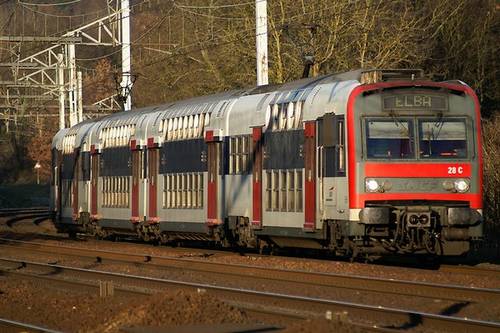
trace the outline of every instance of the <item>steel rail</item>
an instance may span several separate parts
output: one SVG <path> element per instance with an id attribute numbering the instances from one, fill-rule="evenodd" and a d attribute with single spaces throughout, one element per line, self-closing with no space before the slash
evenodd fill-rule
<path id="1" fill-rule="evenodd" d="M 28 213 L 11 215 L 7 220 L 5 223 L 7 226 L 11 227 L 16 223 L 20 221 L 32 219 L 34 219 L 32 222 L 37 225 L 36 220 L 37 220 L 41 218 L 50 218 L 51 215 L 49 213 L 41 212 L 39 213 Z"/>
<path id="2" fill-rule="evenodd" d="M 58 265 L 41 263 L 4 258 L 0 258 L 0 262 L 9 265 L 14 265 L 16 269 L 35 268 L 48 270 L 49 274 L 56 275 L 73 276 L 73 278 L 102 279 L 112 280 L 119 285 L 140 285 L 160 289 L 172 287 L 190 290 L 203 290 L 208 293 L 223 299 L 238 301 L 244 300 L 249 303 L 256 304 L 274 304 L 278 303 L 286 308 L 294 308 L 305 309 L 323 314 L 327 311 L 338 312 L 347 311 L 350 318 L 361 318 L 375 322 L 380 326 L 391 328 L 421 328 L 458 333 L 467 332 L 500 332 L 500 322 L 495 322 L 456 317 L 387 307 L 377 306 L 325 299 L 257 291 L 239 288 L 217 286 L 201 283 L 196 283 L 126 274 L 109 272 Z"/>
<path id="3" fill-rule="evenodd" d="M 285 269 L 279 269 L 247 265 L 212 262 L 194 259 L 147 255 L 134 253 L 55 245 L 0 238 L 0 248 L 5 247 L 38 252 L 48 254 L 83 257 L 101 263 L 108 261 L 112 263 L 133 264 L 146 268 L 167 269 L 172 268 L 220 275 L 225 277 L 234 276 L 240 279 L 261 279 L 306 285 L 333 288 L 338 288 L 387 294 L 422 297 L 435 299 L 468 301 L 477 302 L 485 301 L 494 302 L 500 302 L 500 289 L 469 287 L 465 286 L 380 278 L 356 275 L 311 272 Z"/>
<path id="4" fill-rule="evenodd" d="M 45 206 L 40 206 L 38 207 L 24 207 L 6 208 L 0 208 L 0 212 L 8 212 L 21 211 L 40 210 L 49 210 L 49 207 Z"/>
<path id="5" fill-rule="evenodd" d="M 3 327 L 9 329 L 21 329 L 23 330 L 19 332 L 23 332 L 29 333 L 27 332 L 40 333 L 62 333 L 62 332 L 55 330 L 50 329 L 39 326 L 34 325 L 21 322 L 7 319 L 3 318 L 0 318 L 0 327 Z"/>
<path id="6" fill-rule="evenodd" d="M 249 303 L 237 301 L 225 300 L 228 305 L 244 310 L 248 314 L 253 314 L 261 320 L 269 319 L 274 320 L 278 318 L 283 322 L 288 323 L 313 318 L 319 317 L 318 313 L 307 311 L 300 311 L 281 308 L 276 306 L 262 305 L 257 305 Z M 24 279 L 43 282 L 45 286 L 48 283 L 67 290 L 83 292 L 99 292 L 100 286 L 93 281 L 85 281 L 63 279 L 50 275 L 35 275 L 31 273 L 27 273 L 16 270 L 5 270 L 0 268 L 0 271 L 7 277 L 11 276 L 17 279 Z M 142 288 L 126 287 L 114 287 L 114 291 L 113 295 L 127 297 L 148 296 L 156 293 L 154 290 Z M 395 333 L 400 332 L 393 329 L 378 327 L 349 321 L 349 324 L 361 328 L 366 332 L 389 333 Z M 203 290 L 196 290 L 199 292 L 203 292 Z M 336 320 L 342 320 L 340 317 Z M 333 316 L 333 320 L 337 319 Z"/>
<path id="7" fill-rule="evenodd" d="M 483 267 L 474 266 L 456 265 L 442 265 L 439 267 L 439 271 L 442 272 L 457 274 L 463 274 L 478 275 L 487 277 L 491 277 L 500 278 L 500 269 L 489 268 Z"/>
<path id="8" fill-rule="evenodd" d="M 23 210 L 20 209 L 16 210 L 0 210 L 0 217 L 9 217 L 18 215 L 33 214 L 38 214 L 36 213 L 45 214 L 51 214 L 51 212 L 47 209 L 27 209 Z"/>

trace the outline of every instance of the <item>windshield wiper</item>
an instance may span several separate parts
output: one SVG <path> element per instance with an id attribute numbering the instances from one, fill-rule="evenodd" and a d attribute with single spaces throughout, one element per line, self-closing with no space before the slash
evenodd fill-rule
<path id="1" fill-rule="evenodd" d="M 391 117 L 397 126 L 401 125 L 404 129 L 408 131 L 409 134 L 409 130 L 400 119 L 399 119 L 394 111 L 391 111 L 390 113 Z"/>
<path id="2" fill-rule="evenodd" d="M 438 130 L 436 135 L 434 138 L 434 130 L 433 133 L 433 139 L 437 139 L 439 136 L 444 124 L 443 114 L 444 113 L 440 112 L 438 118 L 434 124 L 434 127 L 438 128 Z"/>

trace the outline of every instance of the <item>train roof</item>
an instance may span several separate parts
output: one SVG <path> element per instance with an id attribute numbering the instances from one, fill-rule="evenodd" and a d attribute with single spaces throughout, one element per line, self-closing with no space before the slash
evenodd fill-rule
<path id="1" fill-rule="evenodd" d="M 355 80 L 359 81 L 363 70 L 352 71 L 301 79 L 280 84 L 272 84 L 244 89 L 231 90 L 215 94 L 199 96 L 177 101 L 133 109 L 132 112 L 120 112 L 116 113 L 92 120 L 93 121 L 98 121 L 115 120 L 132 117 L 135 120 L 144 114 L 161 111 L 173 111 L 195 105 L 205 104 L 209 105 L 215 103 L 225 100 L 229 100 L 243 96 L 261 94 L 284 91 L 299 90 L 309 88 L 321 84 L 343 81 Z"/>
<path id="2" fill-rule="evenodd" d="M 210 95 L 205 95 L 177 101 L 139 108 L 126 112 L 120 112 L 82 122 L 63 132 L 62 137 L 76 135 L 75 146 L 80 146 L 84 137 L 88 135 L 97 136 L 103 129 L 131 125 L 137 128 L 137 134 L 142 134 L 144 124 L 149 123 L 157 127 L 159 122 L 163 119 L 182 117 L 205 113 L 214 115 L 220 119 L 224 118 L 227 110 L 240 100 L 238 108 L 242 110 L 250 111 L 248 103 L 255 103 L 257 113 L 266 107 L 265 103 L 285 103 L 290 101 L 305 100 L 312 91 L 318 90 L 319 86 L 331 86 L 336 83 L 341 83 L 334 86 L 327 102 L 333 103 L 331 95 L 335 92 L 343 94 L 356 85 L 381 81 L 408 79 L 423 79 L 423 74 L 422 70 L 404 69 L 391 70 L 375 69 L 360 69 L 351 71 L 324 75 L 316 77 L 306 78 L 280 84 L 276 84 L 232 90 Z M 337 103 L 344 103 L 343 97 L 339 95 Z M 308 105 L 304 105 L 304 111 L 308 110 Z M 263 122 L 256 118 L 255 122 Z M 317 114 L 310 114 L 311 118 Z M 255 114 L 258 119 L 262 118 Z"/>

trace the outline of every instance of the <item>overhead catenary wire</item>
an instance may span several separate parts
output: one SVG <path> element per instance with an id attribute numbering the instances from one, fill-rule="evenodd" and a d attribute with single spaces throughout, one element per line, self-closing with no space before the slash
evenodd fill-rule
<path id="1" fill-rule="evenodd" d="M 200 47 L 187 51 L 180 53 L 177 51 L 184 49 L 200 44 L 209 43 L 220 39 L 224 37 L 217 37 L 211 38 L 201 42 L 195 42 L 188 45 L 182 46 L 174 50 L 170 54 L 166 56 L 160 57 L 145 64 L 137 66 L 139 69 L 151 66 L 160 62 L 171 59 L 180 55 L 187 55 L 194 52 L 223 45 L 227 45 L 235 43 L 241 41 L 243 38 L 251 36 L 259 36 L 252 34 L 248 34 L 243 36 L 236 36 L 234 39 L 226 41 L 222 43 L 216 43 L 210 46 L 206 46 L 202 45 Z M 321 12 L 330 10 L 334 8 L 333 4 L 332 6 L 326 6 L 319 9 L 291 16 L 284 22 L 278 26 L 274 28 L 269 29 L 269 33 L 290 26 L 291 23 L 295 23 L 294 21 L 298 18 L 307 16 Z M 252 32 L 256 29 L 253 27 L 251 28 L 242 30 L 237 34 L 248 32 Z M 317 19 L 327 17 L 330 13 L 325 14 L 315 18 Z"/>
<path id="2" fill-rule="evenodd" d="M 191 9 L 216 9 L 225 8 L 240 7 L 249 5 L 253 5 L 255 3 L 254 1 L 241 3 L 227 4 L 210 5 L 204 6 L 184 5 L 179 4 L 174 1 L 173 0 L 174 5 L 178 7 L 186 8 Z"/>
<path id="3" fill-rule="evenodd" d="M 194 52 L 206 49 L 211 49 L 218 46 L 227 45 L 238 42 L 243 38 L 249 37 L 253 35 L 254 27 L 237 32 L 236 36 L 226 41 L 220 41 L 227 36 L 212 37 L 206 40 L 196 42 L 176 48 L 168 56 L 155 59 L 145 64 L 139 64 L 136 68 L 141 69 L 172 58 L 184 55 L 188 55 Z M 314 11 L 306 12 L 286 18 L 288 19 L 280 25 L 273 28 L 271 31 L 279 30 L 294 23 L 293 21 L 298 18 L 312 15 L 318 12 L 327 11 L 334 7 L 330 6 L 325 6 Z M 110 56 L 120 51 L 119 50 L 110 54 L 99 57 L 101 59 Z M 145 32 L 147 34 L 155 28 L 156 24 L 155 24 Z M 122 19 L 119 15 L 112 20 L 112 22 L 117 21 Z M 135 43 L 144 37 L 144 34 L 143 34 L 132 43 Z M 315 18 L 318 19 L 326 15 L 327 14 Z M 200 47 L 192 48 L 197 45 Z M 145 0 L 141 3 L 148 1 Z M 93 57 L 88 60 L 94 59 Z M 137 3 L 134 7 L 138 5 Z M 161 24 L 156 25 L 160 26 Z"/>
<path id="4" fill-rule="evenodd" d="M 133 41 L 131 43 L 132 45 L 137 42 L 144 38 L 146 36 L 152 31 L 156 28 L 159 28 L 165 21 L 168 17 L 169 14 L 171 13 L 172 9 L 159 20 L 150 26 L 149 28 Z M 119 49 L 104 55 L 96 57 L 88 58 L 76 58 L 76 60 L 81 61 L 94 61 L 106 58 L 111 56 L 122 51 Z"/>
<path id="5" fill-rule="evenodd" d="M 51 34 L 49 37 L 53 37 L 59 35 L 61 39 L 60 41 L 62 41 L 63 40 L 65 35 L 71 31 L 73 31 L 79 28 L 80 27 L 75 27 L 77 28 L 70 28 L 64 31 Z M 150 0 L 143 0 L 131 6 L 130 5 L 131 12 L 130 10 L 130 15 L 135 15 L 135 12 L 132 11 L 132 9 L 145 3 L 149 1 Z M 121 17 L 121 15 L 118 15 L 113 20 L 109 20 L 108 23 L 113 23 L 121 21 L 121 20 L 126 17 Z M 34 45 L 34 46 L 24 51 L 27 53 L 31 52 L 35 50 L 39 50 L 41 48 L 37 45 Z M 99 29 L 99 26 L 95 26 L 91 28 L 89 29 L 91 30 L 95 30 Z M 2 58 L 1 62 L 5 62 L 7 58 Z M 54 41 L 53 43 L 58 43 L 58 41 Z M 116 12 L 118 12 L 117 14 L 121 11 L 120 10 Z"/>
<path id="6" fill-rule="evenodd" d="M 39 6 L 43 7 L 56 6 L 60 6 L 77 3 L 81 1 L 82 0 L 69 0 L 64 2 L 52 3 L 32 3 L 19 0 L 18 1 L 18 3 L 28 6 Z"/>
<path id="7" fill-rule="evenodd" d="M 18 0 L 18 4 L 23 7 L 32 12 L 42 15 L 50 17 L 63 18 L 68 18 L 85 17 L 92 16 L 107 12 L 107 8 L 104 8 L 93 12 L 81 14 L 64 15 L 58 14 L 54 14 L 45 12 L 31 8 L 31 6 L 26 5 Z"/>

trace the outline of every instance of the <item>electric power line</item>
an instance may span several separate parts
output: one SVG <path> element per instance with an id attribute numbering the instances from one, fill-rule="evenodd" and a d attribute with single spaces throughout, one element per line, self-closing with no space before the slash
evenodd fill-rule
<path id="1" fill-rule="evenodd" d="M 148 67 L 163 61 L 171 59 L 175 57 L 188 55 L 188 54 L 206 49 L 208 49 L 223 45 L 227 45 L 235 43 L 241 41 L 243 38 L 251 36 L 259 36 L 257 35 L 252 35 L 248 34 L 243 36 L 238 36 L 231 40 L 221 43 L 216 43 L 212 45 L 208 46 L 200 45 L 200 47 L 187 51 L 180 53 L 176 53 L 177 51 L 191 47 L 197 45 L 214 41 L 224 37 L 218 37 L 212 38 L 202 42 L 197 42 L 177 48 L 171 52 L 173 53 L 166 56 L 160 57 L 145 64 L 138 67 L 143 68 Z M 298 18 L 308 16 L 319 12 L 328 11 L 334 8 L 333 4 L 332 6 L 328 6 L 309 12 L 298 14 L 294 16 L 290 16 L 287 20 L 275 28 L 269 29 L 268 33 L 279 30 L 286 27 L 290 27 L 291 23 L 296 24 L 295 20 Z M 238 34 L 256 30 L 254 28 L 254 27 L 237 32 Z M 326 13 L 318 17 L 315 19 L 320 19 L 328 16 L 331 13 Z"/>
<path id="2" fill-rule="evenodd" d="M 55 3 L 31 3 L 25 2 L 18 0 L 18 3 L 22 5 L 29 6 L 38 6 L 42 7 L 57 6 L 61 6 L 71 4 L 72 4 L 82 1 L 80 0 L 70 0 L 65 2 Z"/>

